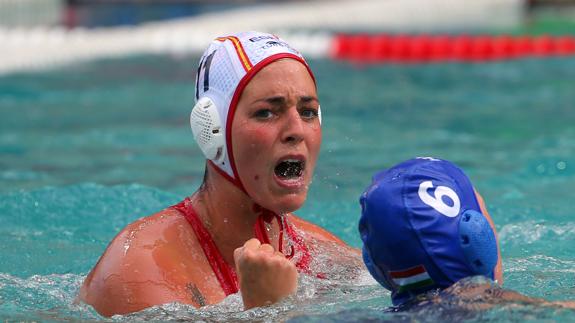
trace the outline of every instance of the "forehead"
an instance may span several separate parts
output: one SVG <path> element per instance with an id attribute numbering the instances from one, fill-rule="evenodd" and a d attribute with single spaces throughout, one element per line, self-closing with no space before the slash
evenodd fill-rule
<path id="1" fill-rule="evenodd" d="M 315 83 L 307 69 L 302 63 L 293 59 L 281 59 L 267 65 L 252 78 L 243 91 L 242 97 L 250 96 L 284 95 L 286 91 L 298 95 L 316 95 Z"/>

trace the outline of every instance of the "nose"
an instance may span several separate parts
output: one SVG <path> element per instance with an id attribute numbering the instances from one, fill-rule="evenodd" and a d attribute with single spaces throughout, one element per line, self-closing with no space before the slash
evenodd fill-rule
<path id="1" fill-rule="evenodd" d="M 286 114 L 282 136 L 282 142 L 290 144 L 296 144 L 302 141 L 304 137 L 304 122 L 296 108 L 292 106 Z"/>

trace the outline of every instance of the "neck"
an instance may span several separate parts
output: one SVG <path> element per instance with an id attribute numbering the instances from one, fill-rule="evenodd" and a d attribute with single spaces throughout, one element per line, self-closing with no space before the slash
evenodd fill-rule
<path id="1" fill-rule="evenodd" d="M 255 237 L 254 232 L 254 227 L 260 213 L 255 210 L 255 203 L 247 194 L 216 171 L 210 163 L 207 164 L 206 177 L 201 187 L 192 198 L 193 205 L 204 225 L 211 235 L 223 257 L 230 265 L 234 265 L 233 256 L 234 249 L 241 247 L 248 240 Z M 276 221 L 272 221 L 271 231 L 268 234 L 272 244 L 277 250 L 279 227 Z"/>

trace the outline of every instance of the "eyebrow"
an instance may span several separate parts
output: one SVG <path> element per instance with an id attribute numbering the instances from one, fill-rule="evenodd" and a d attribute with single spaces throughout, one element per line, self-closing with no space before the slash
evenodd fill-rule
<path id="1" fill-rule="evenodd" d="M 254 103 L 261 102 L 265 102 L 269 104 L 277 106 L 281 106 L 286 104 L 286 98 L 282 96 L 273 96 L 254 101 Z M 303 103 L 309 103 L 314 101 L 318 101 L 317 97 L 313 96 L 302 96 L 298 98 L 298 104 Z"/>

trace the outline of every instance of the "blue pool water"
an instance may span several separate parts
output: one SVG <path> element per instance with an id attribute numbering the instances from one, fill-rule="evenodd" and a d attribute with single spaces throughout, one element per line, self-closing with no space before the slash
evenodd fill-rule
<path id="1" fill-rule="evenodd" d="M 531 296 L 557 300 L 575 300 L 575 214 L 569 202 L 575 195 L 575 58 L 552 58 L 478 64 L 388 65 L 355 65 L 325 60 L 311 60 L 317 78 L 324 119 L 324 141 L 309 199 L 299 215 L 332 231 L 357 248 L 361 246 L 356 227 L 359 214 L 358 198 L 375 171 L 415 156 L 436 156 L 454 161 L 465 170 L 485 198 L 499 230 L 504 261 L 505 287 Z M 51 321 L 104 320 L 89 307 L 73 302 L 80 284 L 113 236 L 127 223 L 173 204 L 194 191 L 202 179 L 204 162 L 188 127 L 188 114 L 193 103 L 193 76 L 197 59 L 189 57 L 145 56 L 89 63 L 50 71 L 0 77 L 0 320 Z M 114 320 L 274 320 L 315 321 L 394 320 L 403 321 L 437 319 L 432 309 L 413 313 L 388 313 L 389 294 L 371 281 L 324 283 L 303 280 L 298 297 L 273 307 L 242 312 L 237 298 L 231 297 L 223 304 L 198 311 L 176 303 Z M 464 319 L 497 321 L 542 320 L 574 317 L 574 311 L 524 306 L 500 306 Z"/>

